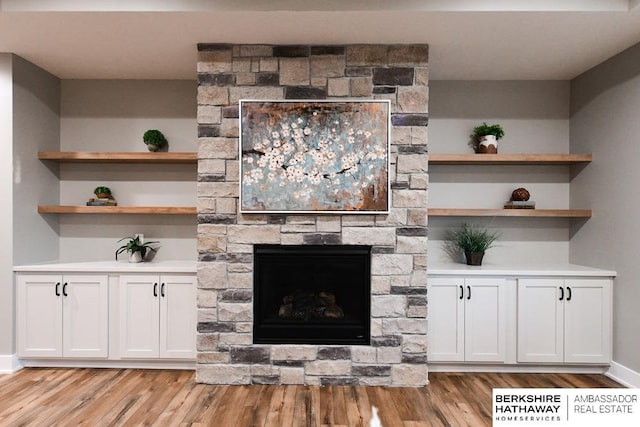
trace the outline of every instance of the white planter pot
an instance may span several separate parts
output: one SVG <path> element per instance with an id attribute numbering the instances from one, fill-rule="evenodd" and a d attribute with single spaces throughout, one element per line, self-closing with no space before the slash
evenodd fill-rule
<path id="1" fill-rule="evenodd" d="M 143 261 L 142 255 L 140 251 L 137 251 L 133 252 L 128 252 L 128 259 L 130 263 L 139 263 Z"/>
<path id="2" fill-rule="evenodd" d="M 479 138 L 478 148 L 477 153 L 484 153 L 493 154 L 497 153 L 498 149 L 498 143 L 495 135 L 487 135 Z"/>

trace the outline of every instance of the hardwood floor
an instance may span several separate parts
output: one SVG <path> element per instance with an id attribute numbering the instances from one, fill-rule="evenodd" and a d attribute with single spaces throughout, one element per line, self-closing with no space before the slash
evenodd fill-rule
<path id="1" fill-rule="evenodd" d="M 136 426 L 141 425 L 164 426 L 297 426 L 368 426 L 371 415 L 371 406 L 376 405 L 383 427 L 453 426 L 491 426 L 492 388 L 530 387 L 603 388 L 622 386 L 601 375 L 538 374 L 430 373 L 430 386 L 424 388 L 276 386 L 271 385 L 231 386 L 214 386 L 195 383 L 193 371 L 120 370 L 116 369 L 59 369 L 29 368 L 12 375 L 0 375 L 0 426 Z"/>

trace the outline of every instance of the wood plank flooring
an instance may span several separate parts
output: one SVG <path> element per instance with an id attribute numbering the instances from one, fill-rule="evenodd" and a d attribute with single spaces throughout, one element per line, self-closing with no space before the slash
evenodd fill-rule
<path id="1" fill-rule="evenodd" d="M 0 426 L 214 426 L 218 427 L 249 426 L 283 427 L 368 426 L 371 415 L 371 406 L 376 405 L 383 427 L 463 426 L 491 426 L 492 388 L 532 387 L 603 388 L 622 386 L 601 375 L 470 373 L 429 373 L 430 385 L 426 388 L 281 386 L 269 385 L 234 386 L 214 386 L 195 383 L 193 371 L 101 369 L 59 369 L 29 368 L 12 375 L 0 375 Z"/>

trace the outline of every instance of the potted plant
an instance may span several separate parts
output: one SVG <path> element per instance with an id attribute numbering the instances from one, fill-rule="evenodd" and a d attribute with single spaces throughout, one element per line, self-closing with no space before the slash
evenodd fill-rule
<path id="1" fill-rule="evenodd" d="M 103 186 L 99 186 L 94 189 L 94 194 L 95 194 L 97 198 L 103 198 L 108 199 L 112 198 L 112 193 L 109 187 Z"/>
<path id="2" fill-rule="evenodd" d="M 483 121 L 483 124 L 475 127 L 473 131 L 473 135 L 476 153 L 482 153 L 493 154 L 497 153 L 498 146 L 497 141 L 505 135 L 503 128 L 498 124 L 490 125 Z"/>
<path id="3" fill-rule="evenodd" d="M 119 254 L 125 251 L 128 253 L 129 258 L 129 262 L 138 263 L 143 261 L 148 250 L 156 252 L 156 248 L 151 247 L 150 245 L 158 243 L 159 242 L 148 242 L 142 243 L 139 236 L 133 237 L 126 237 L 119 240 L 118 242 L 122 242 L 123 240 L 127 240 L 126 244 L 123 245 L 116 250 L 115 255 L 117 261 Z"/>
<path id="4" fill-rule="evenodd" d="M 465 223 L 461 228 L 454 230 L 449 230 L 446 235 L 446 239 L 455 247 L 464 252 L 467 265 L 481 265 L 484 254 L 486 250 L 494 246 L 495 241 L 499 238 L 499 233 L 492 233 L 485 229 L 476 228 Z"/>
<path id="5" fill-rule="evenodd" d="M 154 129 L 150 129 L 145 132 L 143 136 L 143 140 L 149 150 L 153 152 L 157 151 L 162 148 L 168 143 L 164 135 L 158 130 Z"/>

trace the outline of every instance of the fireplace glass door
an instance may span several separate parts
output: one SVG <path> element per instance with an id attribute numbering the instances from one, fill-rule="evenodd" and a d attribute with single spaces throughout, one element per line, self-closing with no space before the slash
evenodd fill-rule
<path id="1" fill-rule="evenodd" d="M 371 246 L 265 245 L 255 245 L 254 250 L 254 343 L 343 344 L 370 344 L 370 320 Z"/>

